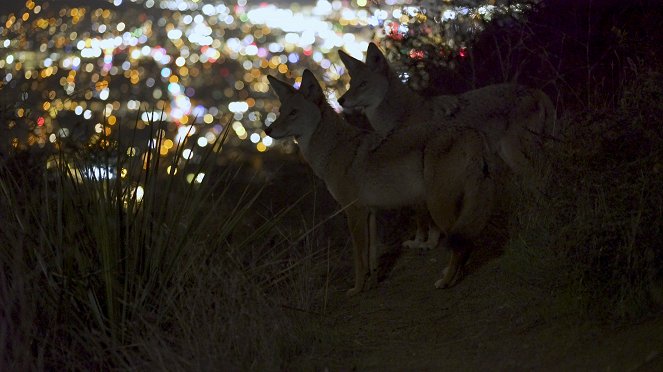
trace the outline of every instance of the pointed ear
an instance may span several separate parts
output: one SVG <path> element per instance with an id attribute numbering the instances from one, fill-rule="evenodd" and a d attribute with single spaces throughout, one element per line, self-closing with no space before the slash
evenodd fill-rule
<path id="1" fill-rule="evenodd" d="M 267 77 L 271 87 L 276 93 L 280 100 L 291 95 L 297 91 L 289 84 L 277 79 L 270 75 L 267 76 Z"/>
<path id="2" fill-rule="evenodd" d="M 299 91 L 302 95 L 310 101 L 317 103 L 321 102 L 324 96 L 322 89 L 319 83 L 311 71 L 307 69 L 305 69 L 302 76 L 302 80 L 301 85 Z"/>
<path id="3" fill-rule="evenodd" d="M 338 53 L 341 60 L 348 70 L 349 71 L 355 71 L 364 65 L 365 64 L 361 61 L 352 57 L 348 54 L 345 52 L 339 49 Z"/>
<path id="4" fill-rule="evenodd" d="M 368 47 L 367 51 L 366 64 L 371 70 L 379 71 L 385 73 L 389 68 L 386 58 L 375 43 L 371 42 Z"/>

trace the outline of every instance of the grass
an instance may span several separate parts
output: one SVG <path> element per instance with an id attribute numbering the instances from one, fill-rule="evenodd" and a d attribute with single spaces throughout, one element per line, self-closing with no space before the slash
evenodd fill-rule
<path id="1" fill-rule="evenodd" d="M 294 227 L 284 217 L 299 205 L 296 200 L 261 217 L 257 202 L 263 189 L 260 182 L 244 182 L 234 167 L 217 168 L 214 160 L 222 151 L 223 137 L 196 159 L 182 156 L 189 143 L 180 144 L 171 160 L 158 156 L 162 138 L 144 152 L 129 157 L 127 148 L 135 147 L 135 132 L 127 144 L 112 138 L 101 138 L 84 148 L 64 149 L 48 156 L 17 154 L 1 165 L 0 186 L 3 227 L 0 234 L 2 276 L 0 284 L 0 352 L 0 365 L 11 370 L 65 369 L 70 370 L 107 369 L 258 369 L 285 367 L 293 356 L 311 351 L 314 326 L 288 314 L 294 310 L 309 312 L 320 311 L 320 281 L 331 272 L 318 273 L 311 269 L 329 255 L 329 241 L 319 249 L 313 235 Z M 149 124 L 151 139 L 162 129 L 163 123 L 155 121 Z"/>
<path id="2" fill-rule="evenodd" d="M 658 120 L 663 102 L 663 91 L 659 83 L 660 73 L 641 73 L 624 86 L 619 105 L 610 109 L 586 110 L 564 119 L 565 125 L 564 141 L 553 145 L 539 165 L 542 173 L 550 174 L 543 199 L 530 195 L 518 198 L 511 240 L 505 257 L 513 272 L 524 277 L 537 288 L 559 296 L 558 307 L 562 312 L 580 314 L 605 321 L 624 321 L 657 312 L 663 304 L 663 250 L 661 246 L 663 214 L 663 178 L 660 173 L 663 156 L 663 134 Z"/>

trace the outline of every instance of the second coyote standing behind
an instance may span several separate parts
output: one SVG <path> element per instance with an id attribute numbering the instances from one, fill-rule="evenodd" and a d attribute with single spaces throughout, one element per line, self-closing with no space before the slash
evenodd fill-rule
<path id="1" fill-rule="evenodd" d="M 382 137 L 374 133 L 367 133 L 350 125 L 327 103 L 321 88 L 310 71 L 305 69 L 300 90 L 269 76 L 269 82 L 281 101 L 279 117 L 264 132 L 276 139 L 295 136 L 302 154 L 314 171 L 325 183 L 331 194 L 344 208 L 353 242 L 355 274 L 355 286 L 347 293 L 354 294 L 368 287 L 377 280 L 377 263 L 375 221 L 374 214 L 376 209 L 425 204 L 436 225 L 446 234 L 446 243 L 453 253 L 444 275 L 435 283 L 435 287 L 448 287 L 460 276 L 474 239 L 482 232 L 492 211 L 494 188 L 489 157 L 482 135 L 474 129 L 449 127 L 442 130 L 413 127 L 402 128 L 397 135 Z"/>
<path id="2" fill-rule="evenodd" d="M 491 151 L 502 159 L 512 172 L 529 183 L 536 176 L 529 158 L 533 152 L 539 150 L 542 138 L 555 136 L 554 123 L 555 115 L 552 103 L 547 95 L 541 91 L 514 84 L 496 84 L 457 95 L 446 95 L 431 97 L 422 97 L 405 85 L 391 68 L 383 54 L 374 43 L 369 43 L 365 64 L 340 50 L 339 55 L 351 76 L 350 89 L 337 101 L 346 109 L 358 109 L 364 113 L 374 130 L 382 136 L 386 136 L 399 127 L 427 125 L 442 127 L 452 125 L 466 126 L 480 130 L 485 134 Z M 424 210 L 417 208 L 417 231 L 415 239 L 403 243 L 407 247 L 430 248 L 436 246 L 439 233 L 433 225 L 429 225 L 428 239 L 424 241 L 424 230 L 429 222 Z"/>
<path id="3" fill-rule="evenodd" d="M 555 137 L 555 114 L 553 105 L 548 96 L 541 91 L 514 84 L 497 84 L 474 90 L 458 95 L 445 95 L 427 98 L 421 96 L 405 85 L 390 67 L 384 55 L 374 43 L 370 43 L 367 52 L 366 63 L 353 58 L 343 51 L 339 51 L 339 56 L 346 66 L 351 77 L 350 88 L 338 101 L 345 109 L 360 109 L 366 116 L 372 127 L 383 136 L 400 126 L 419 125 L 462 125 L 478 129 L 485 133 L 491 150 L 499 156 L 516 175 L 530 178 L 532 170 L 529 158 L 531 153 L 537 150 L 543 138 Z"/>

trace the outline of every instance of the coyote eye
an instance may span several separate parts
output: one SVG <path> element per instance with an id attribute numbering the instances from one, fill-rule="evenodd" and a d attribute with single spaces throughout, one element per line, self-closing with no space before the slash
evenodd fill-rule
<path id="1" fill-rule="evenodd" d="M 288 116 L 290 117 L 294 117 L 298 112 L 297 110 L 292 110 L 289 114 Z"/>
<path id="2" fill-rule="evenodd" d="M 365 87 L 367 84 L 367 82 L 366 81 L 362 81 L 359 85 L 358 87 L 361 88 Z"/>

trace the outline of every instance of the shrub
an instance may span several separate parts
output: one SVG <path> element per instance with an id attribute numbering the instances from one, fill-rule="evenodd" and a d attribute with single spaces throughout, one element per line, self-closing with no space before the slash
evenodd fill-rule
<path id="1" fill-rule="evenodd" d="M 566 119 L 566 131 L 564 141 L 557 144 L 547 153 L 544 168 L 550 175 L 544 198 L 537 202 L 535 197 L 522 199 L 520 205 L 521 218 L 509 247 L 516 256 L 528 255 L 538 257 L 537 265 L 555 269 L 545 274 L 539 273 L 539 277 L 545 278 L 543 286 L 569 290 L 576 304 L 604 319 L 623 319 L 642 315 L 660 308 L 663 303 L 663 185 L 663 129 L 659 121 L 663 104 L 663 89 L 660 72 L 643 71 L 637 73 L 632 81 L 626 84 L 619 105 L 611 110 L 583 111 Z M 533 271 L 529 276 L 537 277 Z"/>

